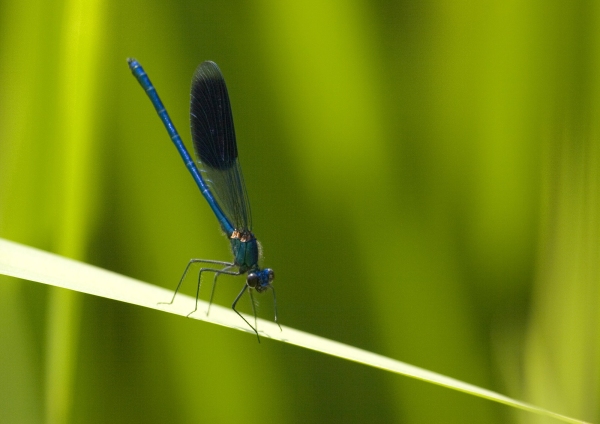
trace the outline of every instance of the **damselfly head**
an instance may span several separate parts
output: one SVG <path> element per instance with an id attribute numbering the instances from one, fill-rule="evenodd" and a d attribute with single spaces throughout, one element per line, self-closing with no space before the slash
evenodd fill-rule
<path id="1" fill-rule="evenodd" d="M 266 269 L 260 270 L 256 269 L 248 273 L 247 278 L 247 284 L 249 288 L 255 289 L 258 293 L 262 293 L 270 287 L 274 279 L 274 270 L 267 268 Z"/>

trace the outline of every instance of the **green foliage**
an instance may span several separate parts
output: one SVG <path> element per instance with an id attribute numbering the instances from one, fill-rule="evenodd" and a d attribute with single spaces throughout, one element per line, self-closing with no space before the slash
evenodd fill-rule
<path id="1" fill-rule="evenodd" d="M 4 1 L 0 1 L 0 236 L 82 260 L 168 288 L 174 288 L 189 257 L 229 259 L 228 244 L 143 93 L 130 74 L 125 59 L 132 55 L 144 64 L 184 139 L 188 141 L 189 82 L 197 64 L 209 58 L 219 64 L 227 80 L 235 118 L 240 156 L 253 209 L 255 232 L 264 247 L 264 264 L 274 269 L 282 323 L 389 356 L 578 418 L 599 422 L 599 260 L 600 5 L 580 0 L 559 5 L 541 1 L 485 2 L 196 2 Z M 0 285 L 0 421 L 15 422 L 391 422 L 532 422 L 532 417 L 480 399 L 267 341 L 259 346 L 252 336 L 113 302 L 3 279 Z M 216 297 L 217 303 L 229 305 L 243 281 L 223 278 Z M 270 301 L 262 298 L 260 316 L 271 317 Z M 193 294 L 193 279 L 184 290 Z"/>

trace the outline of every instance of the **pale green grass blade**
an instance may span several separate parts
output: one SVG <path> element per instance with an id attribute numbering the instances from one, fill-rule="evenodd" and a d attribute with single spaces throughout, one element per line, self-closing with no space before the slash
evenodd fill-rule
<path id="1" fill-rule="evenodd" d="M 80 262 L 9 241 L 0 239 L 0 274 L 51 285 L 185 316 L 193 309 L 194 299 L 180 294 L 173 305 L 159 305 L 158 302 L 168 301 L 172 295 L 172 291 L 155 286 Z M 300 331 L 285 327 L 281 333 L 274 323 L 259 319 L 258 326 L 262 337 L 274 339 L 342 358 L 453 389 L 517 408 L 570 423 L 584 423 L 582 421 L 564 416 L 455 379 L 360 349 Z M 193 317 L 197 319 L 244 331 L 251 332 L 241 321 L 232 310 L 216 305 L 211 306 L 211 315 L 207 317 L 204 312 L 208 306 L 206 302 L 200 302 L 198 311 Z"/>

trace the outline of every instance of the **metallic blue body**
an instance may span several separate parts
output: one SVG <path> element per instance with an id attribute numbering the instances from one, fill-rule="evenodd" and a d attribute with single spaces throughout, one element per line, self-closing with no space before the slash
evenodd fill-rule
<path id="1" fill-rule="evenodd" d="M 231 246 L 234 257 L 234 263 L 240 268 L 240 272 L 245 272 L 248 270 L 257 270 L 257 264 L 259 257 L 259 247 L 256 239 L 250 231 L 244 234 L 236 231 L 230 237 Z"/>
<path id="2" fill-rule="evenodd" d="M 277 322 L 277 314 L 275 292 L 271 284 L 274 279 L 274 272 L 270 269 L 260 269 L 258 265 L 260 254 L 260 247 L 251 230 L 251 213 L 239 162 L 237 158 L 237 148 L 229 99 L 223 77 L 217 65 L 212 62 L 204 62 L 197 68 L 192 84 L 192 96 L 191 115 L 194 146 L 200 169 L 189 154 L 147 74 L 135 59 L 128 59 L 130 70 L 147 94 L 188 169 L 230 241 L 234 262 L 194 259 L 190 260 L 177 287 L 170 303 L 172 303 L 192 263 L 205 263 L 223 266 L 223 268 L 202 268 L 199 273 L 196 300 L 196 308 L 188 316 L 197 310 L 201 278 L 202 272 L 214 272 L 215 276 L 211 296 L 211 303 L 217 278 L 220 274 L 237 275 L 247 274 L 247 282 L 232 304 L 233 310 L 258 334 L 257 330 L 235 308 L 238 301 L 248 288 L 251 298 L 253 289 L 260 293 L 271 287 L 273 291 L 275 310 L 275 322 Z M 232 271 L 236 266 L 238 271 Z"/>
<path id="3" fill-rule="evenodd" d="M 200 190 L 210 206 L 228 237 L 233 233 L 234 229 L 232 225 L 224 214 L 202 177 L 198 168 L 184 145 L 157 92 L 143 68 L 135 59 L 128 59 L 129 66 L 133 74 L 147 94 L 156 110 L 168 133 L 171 139 L 181 156 L 186 166 Z"/>

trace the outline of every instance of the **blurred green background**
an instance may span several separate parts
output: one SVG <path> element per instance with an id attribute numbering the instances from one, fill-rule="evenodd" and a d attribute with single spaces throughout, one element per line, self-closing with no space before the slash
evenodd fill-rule
<path id="1" fill-rule="evenodd" d="M 229 246 L 143 92 L 129 72 L 125 58 L 134 56 L 144 65 L 189 147 L 189 85 L 194 69 L 202 60 L 216 60 L 226 77 L 234 113 L 239 150 L 253 212 L 255 233 L 264 247 L 263 265 L 274 268 L 281 323 L 395 358 L 581 419 L 600 422 L 600 173 L 600 2 L 494 1 L 200 1 L 0 0 L 0 237 L 56 252 L 173 290 L 190 257 L 230 260 Z M 0 288 L 0 422 L 5 423 L 216 423 L 395 422 L 418 423 L 526 423 L 546 421 L 492 402 L 268 340 L 259 345 L 254 336 L 155 311 L 2 277 Z M 223 278 L 215 302 L 228 306 L 244 283 L 241 279 Z M 260 317 L 272 318 L 270 296 L 262 297 Z M 195 285 L 190 280 L 183 291 L 192 295 Z"/>

